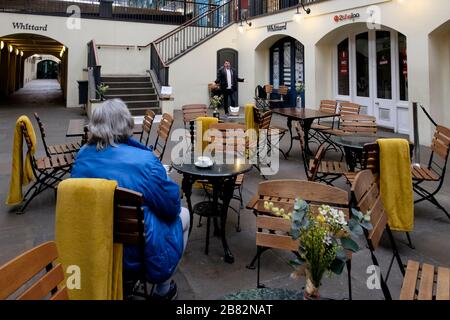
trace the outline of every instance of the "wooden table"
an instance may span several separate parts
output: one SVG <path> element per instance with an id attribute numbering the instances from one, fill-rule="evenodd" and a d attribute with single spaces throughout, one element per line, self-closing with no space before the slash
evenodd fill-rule
<path id="1" fill-rule="evenodd" d="M 299 138 L 297 137 L 293 137 L 292 130 L 292 121 L 299 121 L 303 129 L 304 133 L 305 144 L 306 152 L 312 154 L 312 153 L 309 147 L 309 131 L 313 122 L 315 119 L 328 118 L 338 117 L 340 114 L 326 113 L 315 109 L 299 108 L 275 108 L 270 110 L 271 111 L 282 116 L 287 117 L 287 124 L 290 134 L 290 147 L 286 153 L 286 157 L 292 149 L 293 141 Z"/>

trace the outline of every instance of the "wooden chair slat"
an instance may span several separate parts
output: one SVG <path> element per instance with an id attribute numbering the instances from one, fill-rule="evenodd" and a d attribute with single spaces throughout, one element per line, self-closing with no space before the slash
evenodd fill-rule
<path id="1" fill-rule="evenodd" d="M 64 271 L 61 264 L 58 264 L 37 281 L 29 288 L 22 294 L 16 300 L 41 300 L 51 293 L 52 290 L 56 288 L 60 283 L 64 281 Z"/>
<path id="2" fill-rule="evenodd" d="M 22 254 L 6 264 L 0 267 L 0 300 L 6 299 L 24 284 L 41 271 L 48 265 L 58 258 L 57 250 L 55 242 L 46 242 Z"/>
<path id="3" fill-rule="evenodd" d="M 437 278 L 436 295 L 436 300 L 442 300 L 446 301 L 450 300 L 450 268 L 439 267 L 438 270 Z"/>
<path id="4" fill-rule="evenodd" d="M 136 246 L 142 245 L 140 238 L 138 233 L 134 234 L 114 232 L 114 242 L 119 243 L 123 243 L 129 245 L 138 245 Z"/>
<path id="5" fill-rule="evenodd" d="M 419 289 L 418 300 L 432 300 L 433 296 L 434 273 L 434 266 L 427 264 L 423 264 L 422 266 L 421 279 Z"/>
<path id="6" fill-rule="evenodd" d="M 400 300 L 414 300 L 415 295 L 416 293 L 417 279 L 419 271 L 420 266 L 418 262 L 409 260 L 407 266 L 405 276 L 404 278 L 400 295 Z"/>
<path id="7" fill-rule="evenodd" d="M 266 216 L 262 215 L 258 215 L 256 219 L 256 228 L 261 228 L 275 231 L 290 232 L 291 230 L 291 222 L 283 218 L 277 217 Z"/>
<path id="8" fill-rule="evenodd" d="M 64 286 L 63 288 L 58 290 L 50 299 L 51 300 L 56 300 L 54 301 L 61 300 L 69 300 L 68 292 L 66 287 Z"/>
<path id="9" fill-rule="evenodd" d="M 256 235 L 256 245 L 258 246 L 277 249 L 285 250 L 294 251 L 298 250 L 298 246 L 299 246 L 298 242 L 293 240 L 290 236 L 270 234 L 257 232 Z"/>
<path id="10" fill-rule="evenodd" d="M 126 219 L 116 218 L 114 224 L 114 230 L 118 232 L 119 233 L 138 233 L 139 231 L 139 227 L 136 219 Z"/>

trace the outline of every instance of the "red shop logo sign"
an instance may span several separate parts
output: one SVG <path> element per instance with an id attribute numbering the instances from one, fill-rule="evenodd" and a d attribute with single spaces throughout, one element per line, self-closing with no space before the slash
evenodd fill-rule
<path id="1" fill-rule="evenodd" d="M 338 15 L 334 16 L 334 20 L 336 23 L 344 21 L 353 20 L 360 18 L 360 14 L 358 13 L 352 13 L 348 14 Z"/>

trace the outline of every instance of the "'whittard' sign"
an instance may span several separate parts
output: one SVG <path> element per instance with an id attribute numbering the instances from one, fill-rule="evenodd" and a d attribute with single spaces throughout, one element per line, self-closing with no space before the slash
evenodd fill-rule
<path id="1" fill-rule="evenodd" d="M 39 26 L 40 25 L 35 25 L 27 23 L 19 22 L 12 22 L 13 28 L 16 29 L 23 30 L 42 31 L 47 31 L 47 25 L 48 24 Z"/>
<path id="2" fill-rule="evenodd" d="M 273 32 L 277 31 L 286 30 L 287 28 L 287 22 L 283 22 L 285 23 L 281 23 L 270 25 L 267 26 L 267 31 L 269 32 Z"/>

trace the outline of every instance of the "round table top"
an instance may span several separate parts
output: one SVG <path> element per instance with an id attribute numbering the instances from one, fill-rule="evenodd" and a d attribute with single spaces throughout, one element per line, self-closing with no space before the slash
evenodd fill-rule
<path id="1" fill-rule="evenodd" d="M 362 150 L 365 144 L 369 143 L 373 143 L 377 141 L 377 139 L 383 138 L 384 137 L 376 136 L 372 136 L 366 135 L 368 136 L 358 135 L 346 135 L 342 136 L 337 136 L 332 138 L 334 142 L 342 146 L 356 149 L 360 149 Z"/>
<path id="2" fill-rule="evenodd" d="M 253 168 L 251 164 L 241 163 L 237 161 L 233 164 L 222 164 L 214 163 L 210 168 L 205 168 L 197 167 L 193 162 L 185 163 L 185 161 L 180 159 L 173 161 L 172 167 L 180 173 L 188 174 L 197 176 L 208 177 L 229 177 L 236 176 L 249 171 Z"/>

